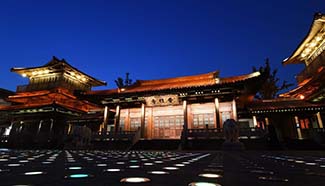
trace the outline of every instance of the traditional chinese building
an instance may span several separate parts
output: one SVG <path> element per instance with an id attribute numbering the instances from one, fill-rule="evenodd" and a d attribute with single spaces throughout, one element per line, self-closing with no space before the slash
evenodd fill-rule
<path id="1" fill-rule="evenodd" d="M 283 61 L 283 65 L 296 64 L 304 64 L 305 68 L 296 76 L 298 86 L 295 88 L 287 92 L 280 95 L 280 98 L 269 100 L 257 101 L 252 103 L 249 108 L 254 118 L 257 118 L 257 123 L 271 124 L 275 126 L 278 132 L 279 137 L 283 139 L 290 138 L 294 138 L 301 139 L 314 137 L 319 132 L 324 132 L 323 127 L 323 122 L 325 118 L 325 51 L 325 14 L 316 13 L 308 33 L 299 45 L 287 59 Z"/>
<path id="2" fill-rule="evenodd" d="M 115 110 L 115 123 L 104 122 L 103 128 L 108 131 L 134 131 L 139 129 L 141 133 L 141 137 L 145 139 L 180 139 L 183 133 L 189 132 L 193 129 L 203 129 L 205 130 L 222 128 L 222 123 L 227 119 L 232 118 L 238 120 L 242 128 L 254 127 L 253 120 L 247 113 L 245 107 L 253 98 L 263 78 L 260 72 L 256 72 L 244 75 L 231 77 L 221 78 L 218 71 L 208 73 L 190 76 L 153 80 L 139 80 L 131 86 L 123 88 L 95 91 L 91 91 L 84 93 L 84 97 L 100 104 L 104 105 L 106 110 Z"/>
<path id="3" fill-rule="evenodd" d="M 29 84 L 17 87 L 17 92 L 13 95 L 9 96 L 6 100 L 12 104 L 8 105 L 1 105 L 0 110 L 3 113 L 7 113 L 10 117 L 10 134 L 9 141 L 13 147 L 34 147 L 38 145 L 48 147 L 52 146 L 57 147 L 62 144 L 65 136 L 71 128 L 69 121 L 79 121 L 91 117 L 94 113 L 103 111 L 102 107 L 79 98 L 75 96 L 75 92 L 90 91 L 92 87 L 105 85 L 106 83 L 96 79 L 82 72 L 68 64 L 64 59 L 60 60 L 55 57 L 52 60 L 43 66 L 27 68 L 12 68 L 11 71 L 19 74 L 23 77 L 28 78 Z M 101 121 L 91 120 L 98 123 L 95 125 L 91 125 L 88 127 L 98 127 Z M 91 124 L 91 122 L 86 123 Z"/>

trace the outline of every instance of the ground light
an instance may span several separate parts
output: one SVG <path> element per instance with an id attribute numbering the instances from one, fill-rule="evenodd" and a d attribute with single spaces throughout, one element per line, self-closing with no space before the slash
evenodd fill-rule
<path id="1" fill-rule="evenodd" d="M 129 168 L 140 168 L 140 166 L 136 165 L 133 165 L 129 166 Z"/>
<path id="2" fill-rule="evenodd" d="M 151 171 L 147 173 L 150 173 L 148 174 L 162 175 L 169 174 L 169 172 L 163 171 Z"/>
<path id="3" fill-rule="evenodd" d="M 69 170 L 78 170 L 82 169 L 82 167 L 68 167 Z"/>
<path id="4" fill-rule="evenodd" d="M 7 164 L 8 167 L 17 167 L 21 166 L 21 164 Z"/>
<path id="5" fill-rule="evenodd" d="M 38 175 L 42 175 L 47 173 L 40 171 L 35 171 L 33 172 L 26 172 L 22 174 L 24 175 L 29 176 Z"/>
<path id="6" fill-rule="evenodd" d="M 86 174 L 71 174 L 67 176 L 65 176 L 65 178 L 78 179 L 85 178 L 94 177 L 92 175 Z"/>
<path id="7" fill-rule="evenodd" d="M 193 182 L 188 185 L 189 186 L 221 186 L 221 185 L 216 183 L 202 182 Z"/>
<path id="8" fill-rule="evenodd" d="M 178 170 L 180 168 L 174 167 L 165 167 L 162 169 L 169 170 Z"/>
<path id="9" fill-rule="evenodd" d="M 104 172 L 120 172 L 122 170 L 120 169 L 105 169 Z"/>
<path id="10" fill-rule="evenodd" d="M 43 164 L 52 164 L 52 162 L 46 161 L 44 162 L 41 163 Z"/>
<path id="11" fill-rule="evenodd" d="M 200 177 L 211 178 L 221 178 L 222 176 L 218 174 L 209 173 L 205 173 L 203 174 L 199 174 Z"/>
<path id="12" fill-rule="evenodd" d="M 106 164 L 98 164 L 95 166 L 100 167 L 104 167 L 108 165 Z"/>
<path id="13" fill-rule="evenodd" d="M 124 178 L 120 180 L 120 182 L 131 183 L 137 183 L 150 182 L 150 179 L 142 177 L 127 177 L 129 178 Z"/>

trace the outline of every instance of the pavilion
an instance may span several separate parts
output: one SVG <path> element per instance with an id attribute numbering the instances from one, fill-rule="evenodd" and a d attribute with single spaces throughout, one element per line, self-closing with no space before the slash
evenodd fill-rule
<path id="1" fill-rule="evenodd" d="M 283 140 L 288 139 L 300 139 L 317 138 L 321 135 L 323 136 L 320 142 L 325 144 L 325 132 L 323 128 L 323 122 L 325 119 L 325 53 L 325 15 L 320 13 L 316 13 L 308 33 L 302 41 L 289 57 L 282 62 L 283 65 L 300 64 L 304 64 L 305 68 L 296 76 L 298 86 L 290 91 L 280 94 L 278 98 L 270 100 L 253 101 L 248 108 L 250 112 L 257 121 L 258 124 L 274 125 L 277 130 L 278 137 Z"/>
<path id="2" fill-rule="evenodd" d="M 15 94 L 7 97 L 6 101 L 12 104 L 7 105 L 2 105 L 0 108 L 1 113 L 9 115 L 9 120 L 6 126 L 9 126 L 10 130 L 9 143 L 15 147 L 31 147 L 35 146 L 44 147 L 57 147 L 63 143 L 66 134 L 72 130 L 70 120 L 81 119 L 102 111 L 102 107 L 88 101 L 79 99 L 75 96 L 75 92 L 82 91 L 88 91 L 94 86 L 101 86 L 107 83 L 96 79 L 82 72 L 68 64 L 64 59 L 60 60 L 54 56 L 52 60 L 43 66 L 27 68 L 12 68 L 11 71 L 29 79 L 29 85 L 18 86 Z M 89 125 L 90 128 L 95 127 L 94 125 Z"/>

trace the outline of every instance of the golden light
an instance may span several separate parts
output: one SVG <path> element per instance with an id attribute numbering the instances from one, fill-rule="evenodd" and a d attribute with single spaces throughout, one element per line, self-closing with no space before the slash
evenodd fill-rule
<path id="1" fill-rule="evenodd" d="M 299 95 L 299 99 L 303 100 L 305 97 L 304 95 Z"/>
<path id="2" fill-rule="evenodd" d="M 150 179 L 142 177 L 127 177 L 129 178 L 124 178 L 120 180 L 120 182 L 133 183 L 137 183 L 150 182 Z"/>
<path id="3" fill-rule="evenodd" d="M 125 91 L 125 88 L 121 88 L 121 91 Z"/>
<path id="4" fill-rule="evenodd" d="M 312 50 L 310 48 L 306 48 L 305 51 L 307 53 L 308 53 Z"/>
<path id="5" fill-rule="evenodd" d="M 322 37 L 321 36 L 317 36 L 316 39 L 316 41 L 320 41 Z"/>
<path id="6" fill-rule="evenodd" d="M 51 71 L 47 69 L 43 71 L 45 72 L 43 73 L 49 73 Z"/>
<path id="7" fill-rule="evenodd" d="M 32 75 L 36 75 L 37 73 L 38 72 L 34 71 L 33 70 Z"/>
<path id="8" fill-rule="evenodd" d="M 316 46 L 316 42 L 314 42 L 310 43 L 311 48 L 312 47 L 315 47 Z"/>
<path id="9" fill-rule="evenodd" d="M 84 81 L 88 80 L 84 77 L 82 79 L 82 81 L 86 82 Z"/>
<path id="10" fill-rule="evenodd" d="M 218 174 L 209 173 L 206 173 L 198 175 L 201 177 L 212 178 L 221 178 L 222 176 Z"/>
<path id="11" fill-rule="evenodd" d="M 81 76 L 79 75 L 75 76 L 79 79 L 81 79 Z"/>
<path id="12" fill-rule="evenodd" d="M 22 75 L 22 77 L 26 77 L 27 76 L 24 72 Z"/>
<path id="13" fill-rule="evenodd" d="M 76 74 L 73 72 L 69 73 L 73 76 Z"/>

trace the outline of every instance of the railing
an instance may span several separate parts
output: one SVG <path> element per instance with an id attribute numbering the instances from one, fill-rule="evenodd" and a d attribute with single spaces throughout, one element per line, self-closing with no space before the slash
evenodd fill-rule
<path id="1" fill-rule="evenodd" d="M 190 138 L 220 138 L 220 139 L 224 137 L 223 130 L 222 128 L 215 128 L 211 129 L 188 129 L 187 132 L 187 137 Z"/>
<path id="2" fill-rule="evenodd" d="M 111 131 L 109 132 L 103 133 L 97 132 L 99 133 L 93 133 L 92 138 L 92 140 L 97 141 L 101 141 L 118 140 L 128 140 L 133 142 L 134 138 L 138 132 L 139 131 L 119 131 L 117 132 Z"/>
<path id="3" fill-rule="evenodd" d="M 224 135 L 223 128 L 209 128 L 205 129 L 188 129 L 187 132 L 187 136 L 188 138 L 203 139 L 223 139 L 224 137 Z M 240 134 L 239 138 L 244 138 L 242 139 L 248 138 L 246 139 L 260 138 L 265 136 L 267 132 L 264 130 L 260 128 L 240 128 Z"/>

